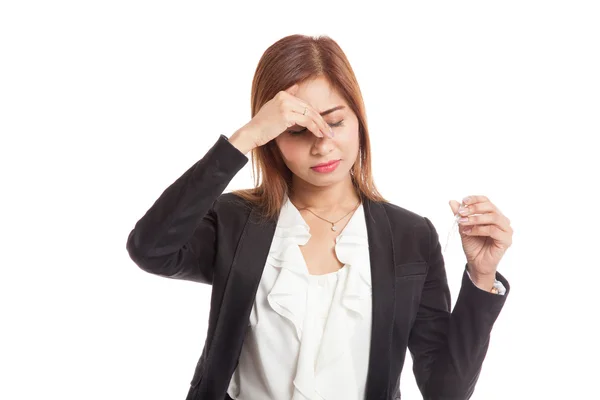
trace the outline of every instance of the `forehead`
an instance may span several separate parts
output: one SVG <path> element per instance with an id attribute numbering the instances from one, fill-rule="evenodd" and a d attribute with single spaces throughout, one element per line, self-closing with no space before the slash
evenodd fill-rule
<path id="1" fill-rule="evenodd" d="M 319 77 L 312 80 L 304 82 L 300 84 L 297 93 L 294 95 L 310 105 L 315 109 L 320 112 L 339 105 L 347 105 L 344 99 L 329 83 L 324 77 Z"/>

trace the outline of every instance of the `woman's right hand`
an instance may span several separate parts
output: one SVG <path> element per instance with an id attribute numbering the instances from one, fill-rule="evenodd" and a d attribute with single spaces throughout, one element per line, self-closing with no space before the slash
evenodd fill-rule
<path id="1" fill-rule="evenodd" d="M 287 89 L 279 92 L 270 100 L 262 106 L 258 113 L 245 125 L 233 134 L 230 141 L 234 142 L 238 141 L 248 143 L 254 147 L 258 147 L 264 145 L 278 136 L 294 125 L 305 127 L 317 137 L 332 137 L 332 131 L 321 115 L 313 108 L 294 95 L 298 89 L 298 84 L 295 84 Z M 306 107 L 306 115 L 303 114 Z"/>

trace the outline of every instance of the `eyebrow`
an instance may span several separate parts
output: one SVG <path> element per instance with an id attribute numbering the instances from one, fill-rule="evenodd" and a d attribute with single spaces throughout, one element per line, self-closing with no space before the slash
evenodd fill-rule
<path id="1" fill-rule="evenodd" d="M 324 116 L 333 112 L 337 110 L 345 108 L 345 106 L 344 105 L 340 105 L 338 106 L 337 106 L 327 110 L 320 113 L 321 116 Z"/>

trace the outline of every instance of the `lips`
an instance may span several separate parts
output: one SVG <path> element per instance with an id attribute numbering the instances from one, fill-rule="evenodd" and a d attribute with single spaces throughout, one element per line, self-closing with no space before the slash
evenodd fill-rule
<path id="1" fill-rule="evenodd" d="M 336 159 L 331 161 L 319 164 L 316 165 L 310 168 L 312 168 L 323 167 L 331 165 L 339 161 L 339 159 Z"/>

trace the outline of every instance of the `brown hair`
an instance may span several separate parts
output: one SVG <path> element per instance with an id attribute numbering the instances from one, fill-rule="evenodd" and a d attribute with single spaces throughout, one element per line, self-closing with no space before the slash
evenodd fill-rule
<path id="1" fill-rule="evenodd" d="M 363 99 L 356 77 L 346 56 L 338 44 L 328 36 L 313 37 L 296 34 L 282 38 L 270 46 L 264 53 L 258 63 L 252 84 L 251 95 L 251 116 L 255 116 L 263 105 L 276 95 L 279 91 L 284 90 L 296 83 L 300 83 L 322 76 L 326 78 L 328 82 L 346 101 L 351 109 L 357 116 L 359 124 L 359 153 L 351 171 L 352 182 L 360 197 L 366 197 L 374 201 L 388 202 L 378 191 L 374 184 L 371 169 L 371 159 L 370 144 Z M 286 193 L 290 193 L 292 173 L 285 164 L 275 141 L 272 140 L 264 145 L 253 149 L 251 153 L 255 188 L 233 191 L 234 194 L 250 202 L 253 206 L 258 207 L 261 214 L 268 219 L 277 218 Z"/>

